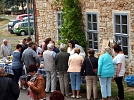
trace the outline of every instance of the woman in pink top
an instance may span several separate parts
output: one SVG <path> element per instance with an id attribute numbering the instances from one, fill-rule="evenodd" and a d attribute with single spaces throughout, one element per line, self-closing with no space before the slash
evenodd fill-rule
<path id="1" fill-rule="evenodd" d="M 69 68 L 68 67 L 68 72 L 70 72 L 71 87 L 72 89 L 72 96 L 70 97 L 75 98 L 75 89 L 76 91 L 77 95 L 76 93 L 76 98 L 78 99 L 82 96 L 79 95 L 80 91 L 81 76 L 80 71 L 81 71 L 81 67 L 84 59 L 83 58 L 83 57 L 79 55 L 80 51 L 80 50 L 81 49 L 78 48 L 74 49 L 74 55 L 71 55 L 69 58 L 68 64 Z"/>

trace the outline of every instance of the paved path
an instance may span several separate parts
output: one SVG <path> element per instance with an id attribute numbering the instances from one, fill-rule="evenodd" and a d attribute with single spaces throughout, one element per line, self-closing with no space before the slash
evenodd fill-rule
<path id="1" fill-rule="evenodd" d="M 27 94 L 27 90 L 21 90 L 20 95 L 18 100 L 30 100 L 29 94 L 28 96 Z M 65 97 L 65 100 L 77 100 L 79 99 L 74 99 L 69 96 L 70 97 Z M 46 100 L 49 100 L 50 93 L 47 93 L 46 96 Z M 80 99 L 78 100 L 87 100 L 84 94 L 81 96 L 84 96 Z M 99 100 L 99 99 L 98 98 L 98 100 Z"/>

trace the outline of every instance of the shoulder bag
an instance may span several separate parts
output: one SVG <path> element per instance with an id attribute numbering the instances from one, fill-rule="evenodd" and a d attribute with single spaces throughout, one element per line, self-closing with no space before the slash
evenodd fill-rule
<path id="1" fill-rule="evenodd" d="M 98 68 L 94 68 L 89 57 L 88 57 L 90 64 L 94 73 L 97 74 L 98 70 Z"/>

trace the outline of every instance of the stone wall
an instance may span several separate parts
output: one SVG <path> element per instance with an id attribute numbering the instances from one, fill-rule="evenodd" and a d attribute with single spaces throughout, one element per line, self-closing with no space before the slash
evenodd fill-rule
<path id="1" fill-rule="evenodd" d="M 99 47 L 101 50 L 102 40 L 105 39 L 109 39 L 114 38 L 114 28 L 113 23 L 114 13 L 128 13 L 129 15 L 129 48 L 130 54 L 129 58 L 126 58 L 126 66 L 127 70 L 126 73 L 132 74 L 134 71 L 134 5 L 134 0 L 80 0 L 80 5 L 82 9 L 83 17 L 83 24 L 86 31 L 86 12 L 97 12 L 98 14 L 98 18 L 99 36 Z M 56 12 L 59 11 L 60 11 L 60 6 L 56 5 L 54 8 L 52 5 L 55 0 L 37 0 L 35 1 L 36 5 L 36 12 L 37 30 L 39 43 L 41 43 L 45 38 L 50 37 L 56 41 L 57 41 L 57 33 L 56 16 Z"/>

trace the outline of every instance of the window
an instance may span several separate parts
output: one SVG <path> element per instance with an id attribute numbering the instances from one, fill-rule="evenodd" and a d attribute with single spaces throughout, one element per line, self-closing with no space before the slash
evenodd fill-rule
<path id="1" fill-rule="evenodd" d="M 97 13 L 88 13 L 86 14 L 87 20 L 86 19 L 87 31 L 87 36 L 88 44 L 88 48 L 91 48 L 98 51 L 98 18 Z"/>
<path id="2" fill-rule="evenodd" d="M 115 23 L 114 21 L 115 34 L 114 32 L 115 40 L 118 44 L 119 43 L 125 55 L 128 56 L 128 28 L 129 30 L 128 23 L 128 14 L 116 14 L 114 15 L 114 19 Z"/>
<path id="3" fill-rule="evenodd" d="M 24 23 L 23 22 L 22 27 L 28 27 L 28 23 Z"/>
<path id="4" fill-rule="evenodd" d="M 58 12 L 57 15 L 57 26 L 58 36 L 58 40 L 61 40 L 62 36 L 60 36 L 60 29 L 62 25 L 62 17 L 61 12 Z"/>

